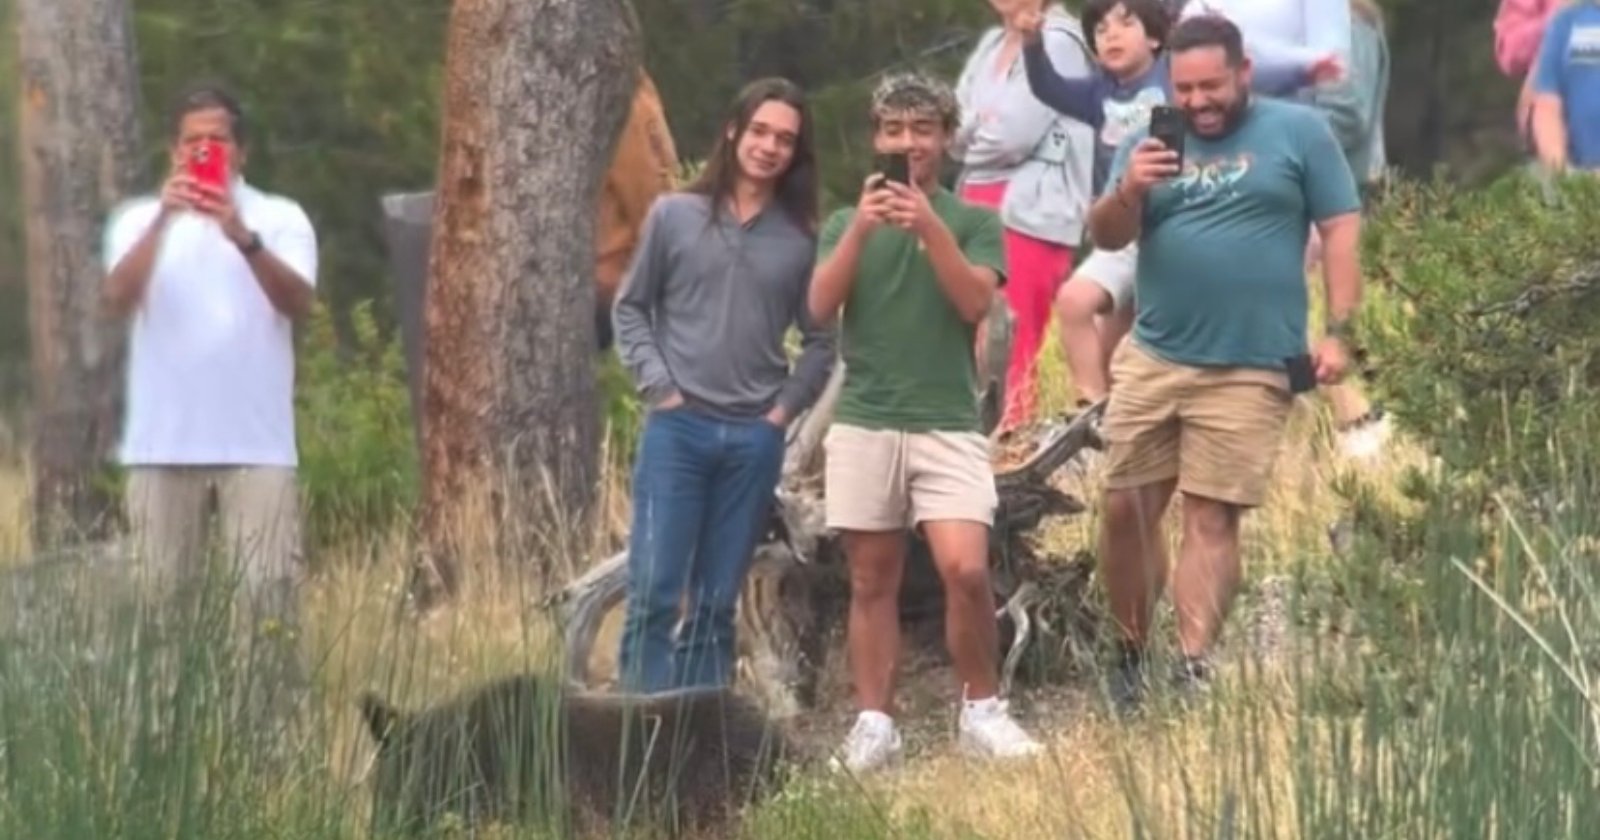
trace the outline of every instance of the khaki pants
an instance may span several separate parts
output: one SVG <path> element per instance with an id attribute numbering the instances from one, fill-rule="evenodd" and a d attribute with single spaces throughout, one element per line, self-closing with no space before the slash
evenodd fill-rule
<path id="1" fill-rule="evenodd" d="M 181 580 L 199 574 L 205 565 L 209 518 L 213 503 L 218 517 L 222 551 L 252 590 L 267 586 L 297 584 L 301 578 L 301 538 L 295 470 L 281 467 L 140 466 L 131 468 L 127 488 L 127 505 L 136 552 L 153 572 Z"/>
<path id="2" fill-rule="evenodd" d="M 250 718 L 264 742 L 281 751 L 289 742 L 264 725 L 267 716 L 290 716 L 309 686 L 309 677 L 299 645 L 299 587 L 304 578 L 296 474 L 293 468 L 245 466 L 162 466 L 133 466 L 129 472 L 126 502 L 136 559 L 145 578 L 162 594 L 179 593 L 178 607 L 185 612 L 207 591 L 211 571 L 222 571 L 222 583 L 238 594 L 229 601 L 244 607 L 243 615 L 235 611 L 236 642 L 241 660 L 235 676 L 244 681 L 238 698 L 255 710 Z M 220 542 L 213 553 L 209 548 L 213 508 Z"/>
<path id="3" fill-rule="evenodd" d="M 249 600 L 252 622 L 274 621 L 288 627 L 298 626 L 297 591 L 303 579 L 300 520 L 295 469 L 284 467 L 252 466 L 162 466 L 133 466 L 129 472 L 126 501 L 135 552 L 146 578 L 162 588 L 192 586 L 218 565 L 208 561 L 214 556 L 221 560 L 226 584 L 238 580 Z M 211 511 L 215 510 L 220 542 L 214 555 L 210 550 Z"/>

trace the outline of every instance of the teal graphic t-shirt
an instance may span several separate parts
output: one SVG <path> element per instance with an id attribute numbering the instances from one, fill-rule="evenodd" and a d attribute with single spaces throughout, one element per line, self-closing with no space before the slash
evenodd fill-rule
<path id="1" fill-rule="evenodd" d="M 1144 204 L 1136 286 L 1139 307 L 1133 337 L 1146 349 L 1173 362 L 1195 366 L 1238 366 L 1281 371 L 1287 358 L 1307 352 L 1307 287 L 1303 262 L 1311 224 L 1360 209 L 1357 187 L 1347 162 L 1324 117 L 1309 107 L 1296 102 L 1254 98 L 1236 131 L 1211 141 L 1189 132 L 1185 140 L 1185 163 L 1179 176 L 1152 189 Z M 1141 129 L 1123 143 L 1113 164 L 1112 183 L 1121 178 L 1133 148 L 1148 135 Z"/>

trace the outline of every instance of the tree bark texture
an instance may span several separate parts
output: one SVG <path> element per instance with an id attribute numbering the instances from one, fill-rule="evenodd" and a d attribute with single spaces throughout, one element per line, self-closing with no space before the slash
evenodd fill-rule
<path id="1" fill-rule="evenodd" d="M 45 545 L 73 537 L 98 537 L 107 527 L 115 502 L 93 478 L 113 447 L 120 427 L 125 330 L 99 315 L 103 229 L 113 208 L 131 192 L 138 174 L 138 90 L 131 15 L 125 0 L 18 0 L 19 133 L 36 420 L 33 444 L 35 535 Z"/>
<path id="2" fill-rule="evenodd" d="M 599 431 L 594 355 L 595 204 L 637 80 L 639 29 L 627 0 L 455 0 L 450 21 L 445 71 L 442 143 L 425 307 L 423 446 L 424 482 L 422 526 L 437 585 L 455 589 L 455 554 L 482 537 L 505 559 L 524 558 L 548 528 L 585 528 L 597 492 Z"/>
<path id="3" fill-rule="evenodd" d="M 20 159 L 16 141 L 17 107 L 16 63 L 17 42 L 9 35 L 0 35 L 0 196 L 15 196 L 21 194 L 16 162 Z M 25 299 L 18 295 L 14 297 L 10 294 L 24 286 L 22 247 L 20 239 L 21 209 L 18 201 L 0 201 L 0 305 L 12 306 Z M 8 0 L 0 0 L 0 33 L 14 33 L 14 13 Z M 12 324 L 0 312 L 0 326 Z M 7 343 L 0 339 L 0 349 Z M 19 317 L 15 322 L 23 324 Z"/>

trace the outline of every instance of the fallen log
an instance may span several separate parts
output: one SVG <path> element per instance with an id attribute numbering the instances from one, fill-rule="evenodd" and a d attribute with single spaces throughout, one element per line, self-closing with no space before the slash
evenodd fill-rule
<path id="1" fill-rule="evenodd" d="M 848 605 L 848 578 L 842 551 L 823 525 L 821 490 L 821 448 L 843 373 L 840 369 L 817 406 L 798 421 L 789 434 L 784 477 L 776 494 L 770 528 L 756 553 L 739 606 L 739 677 L 778 717 L 792 716 L 816 705 L 818 680 L 830 657 L 826 629 L 842 627 Z M 1014 465 L 996 471 L 1000 508 L 990 542 L 997 615 L 1002 619 L 1003 686 L 1009 691 L 1024 666 L 1025 653 L 1044 635 L 1081 637 L 1092 631 L 1094 621 L 1059 616 L 1085 607 L 1092 561 L 1084 555 L 1067 564 L 1053 564 L 1036 556 L 1029 539 L 1047 517 L 1080 513 L 1085 505 L 1049 482 L 1053 475 L 1085 450 L 1099 446 L 1096 430 L 1103 403 L 1076 417 L 1043 422 L 1023 439 L 1030 443 Z M 611 682 L 591 666 L 601 622 L 625 600 L 627 572 L 626 554 L 607 557 L 550 599 L 563 629 L 566 680 L 576 687 L 591 689 Z M 943 622 L 943 590 L 925 543 L 912 535 L 900 601 L 903 622 Z M 1052 614 L 1048 624 L 1033 618 L 1039 609 Z"/>

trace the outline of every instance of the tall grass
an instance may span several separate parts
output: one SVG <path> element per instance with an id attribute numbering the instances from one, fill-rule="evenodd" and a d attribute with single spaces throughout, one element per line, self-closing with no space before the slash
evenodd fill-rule
<path id="1" fill-rule="evenodd" d="M 1399 637 L 1386 639 L 1318 635 L 1307 637 L 1278 680 L 1279 692 L 1257 675 L 1243 674 L 1234 682 L 1240 698 L 1204 724 L 1214 733 L 1228 733 L 1240 766 L 1255 766 L 1254 774 L 1231 774 L 1222 766 L 1199 770 L 1213 783 L 1191 801 L 1190 827 L 1218 824 L 1231 813 L 1238 837 L 1592 837 L 1600 806 L 1593 794 L 1600 751 L 1592 651 L 1600 628 L 1600 579 L 1595 564 L 1600 518 L 1592 475 L 1573 473 L 1554 491 L 1569 504 L 1549 515 L 1511 508 L 1479 518 L 1441 502 L 1424 515 L 1417 553 L 1397 559 L 1377 543 L 1362 546 L 1359 564 L 1414 563 L 1415 615 L 1371 624 Z M 1343 623 L 1356 626 L 1367 612 L 1392 609 L 1396 601 L 1381 585 L 1347 592 Z"/>
<path id="2" fill-rule="evenodd" d="M 1595 687 L 1586 653 L 1600 629 L 1600 513 L 1595 472 L 1573 465 L 1541 505 L 1510 498 L 1490 514 L 1445 491 L 1411 501 L 1412 531 L 1365 534 L 1346 557 L 1332 556 L 1322 532 L 1343 511 L 1336 481 L 1365 480 L 1392 496 L 1406 483 L 1397 466 L 1357 480 L 1339 476 L 1325 447 L 1326 417 L 1309 405 L 1297 413 L 1270 504 L 1247 527 L 1249 569 L 1288 576 L 1296 627 L 1287 654 L 1267 661 L 1235 656 L 1210 701 L 1191 711 L 1165 704 L 1145 720 L 1119 724 L 1084 702 L 1043 730 L 1050 754 L 1016 766 L 976 766 L 941 749 L 923 754 L 902 773 L 863 781 L 808 777 L 751 814 L 744 833 L 751 838 L 1010 837 L 1581 837 L 1597 824 Z M 149 611 L 128 598 L 121 578 L 103 565 L 7 571 L 0 596 L 0 836 L 39 838 L 355 838 L 368 831 L 373 745 L 356 713 L 355 696 L 372 689 L 405 708 L 419 708 L 500 674 L 550 668 L 553 635 L 535 588 L 511 570 L 486 567 L 471 577 L 456 606 L 417 621 L 397 611 L 411 546 L 400 528 L 396 537 L 355 543 L 329 553 L 305 595 L 304 649 L 316 671 L 292 741 L 247 703 L 253 665 L 240 655 L 224 599 L 214 596 L 184 615 Z M 0 470 L 0 550 L 26 551 L 25 476 Z M 1055 527 L 1045 540 L 1064 548 L 1087 544 L 1095 523 L 1087 516 Z M 1047 379 L 1061 375 L 1053 346 L 1044 358 Z M 545 826 L 495 836 L 551 837 Z"/>
<path id="3" fill-rule="evenodd" d="M 156 608 L 156 600 L 140 597 L 133 577 L 116 569 L 63 565 L 19 574 L 8 582 L 9 609 L 0 654 L 0 836 L 141 838 L 325 836 L 346 817 L 339 788 L 326 784 L 327 770 L 279 718 L 265 716 L 262 704 L 251 704 L 267 673 L 255 665 L 271 639 L 240 640 L 226 630 L 231 618 L 228 603 L 213 586 L 189 599 L 186 609 Z M 30 603 L 49 605 L 21 613 L 17 606 Z"/>

